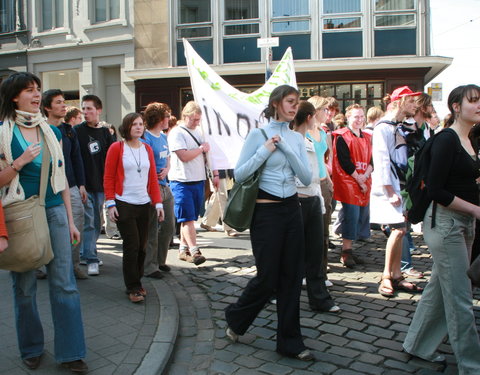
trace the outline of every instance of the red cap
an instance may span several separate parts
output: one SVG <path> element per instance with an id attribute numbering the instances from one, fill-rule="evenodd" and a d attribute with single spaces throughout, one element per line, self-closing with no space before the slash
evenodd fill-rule
<path id="1" fill-rule="evenodd" d="M 412 91 L 408 86 L 404 86 L 398 88 L 393 91 L 390 97 L 392 102 L 401 99 L 402 97 L 409 96 L 418 96 L 422 94 L 422 92 L 412 92 Z"/>

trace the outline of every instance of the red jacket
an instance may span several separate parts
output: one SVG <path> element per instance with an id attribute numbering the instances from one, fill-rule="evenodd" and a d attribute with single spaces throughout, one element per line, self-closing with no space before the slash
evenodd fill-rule
<path id="1" fill-rule="evenodd" d="M 3 207 L 0 202 L 0 237 L 5 237 L 8 239 L 7 227 L 6 227 L 4 214 Z"/>
<path id="2" fill-rule="evenodd" d="M 372 147 L 370 135 L 363 132 L 363 138 L 355 136 L 348 127 L 344 127 L 333 132 L 334 139 L 333 142 L 333 163 L 332 168 L 333 170 L 332 177 L 334 188 L 334 199 L 338 201 L 353 205 L 362 206 L 368 205 L 370 198 L 371 182 L 371 178 L 367 179 L 366 184 L 368 189 L 366 193 L 362 193 L 358 184 L 354 178 L 343 170 L 338 159 L 336 145 L 337 137 L 342 136 L 350 152 L 351 161 L 355 166 L 357 172 L 362 174 L 366 172 L 372 156 Z"/>
<path id="3" fill-rule="evenodd" d="M 122 159 L 123 158 L 124 142 L 119 141 L 114 143 L 109 147 L 106 158 L 104 177 L 104 191 L 106 200 L 115 200 L 115 194 L 122 195 L 123 193 L 124 171 Z M 146 144 L 144 144 L 148 153 L 150 166 L 149 169 L 148 183 L 147 190 L 153 205 L 162 202 L 158 181 L 155 162 L 153 152 L 150 146 Z"/>

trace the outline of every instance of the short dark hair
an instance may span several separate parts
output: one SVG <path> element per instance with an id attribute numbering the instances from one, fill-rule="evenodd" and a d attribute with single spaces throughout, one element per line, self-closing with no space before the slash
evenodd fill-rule
<path id="1" fill-rule="evenodd" d="M 91 101 L 93 102 L 96 109 L 103 109 L 102 101 L 101 100 L 98 96 L 91 94 L 87 94 L 82 97 L 82 103 L 86 101 Z"/>
<path id="2" fill-rule="evenodd" d="M 48 112 L 47 112 L 46 108 L 51 108 L 51 106 L 52 102 L 55 97 L 60 96 L 64 97 L 64 94 L 62 90 L 58 89 L 51 89 L 46 91 L 42 94 L 42 98 L 41 107 L 42 111 L 45 116 L 48 116 Z"/>
<path id="3" fill-rule="evenodd" d="M 123 118 L 122 123 L 118 129 L 121 136 L 123 138 L 128 141 L 132 139 L 131 136 L 131 129 L 134 121 L 139 117 L 143 119 L 142 114 L 133 112 L 128 114 Z"/>
<path id="4" fill-rule="evenodd" d="M 4 79 L 0 86 L 0 120 L 4 120 L 8 118 L 15 119 L 16 115 L 15 111 L 17 108 L 16 103 L 12 100 L 15 98 L 32 83 L 36 83 L 41 88 L 41 81 L 37 76 L 29 72 L 17 72 Z"/>
<path id="5" fill-rule="evenodd" d="M 302 100 L 299 104 L 297 113 L 294 119 L 295 126 L 298 127 L 308 120 L 308 116 L 314 116 L 316 112 L 315 106 L 311 103 L 307 101 Z"/>
<path id="6" fill-rule="evenodd" d="M 165 118 L 171 111 L 170 107 L 164 103 L 155 102 L 148 104 L 144 112 L 144 117 L 146 124 L 147 129 L 151 129 L 155 127 L 156 124 L 165 119 Z"/>

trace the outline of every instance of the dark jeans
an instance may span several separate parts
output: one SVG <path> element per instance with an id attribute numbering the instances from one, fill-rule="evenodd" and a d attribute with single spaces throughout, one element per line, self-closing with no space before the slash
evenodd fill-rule
<path id="1" fill-rule="evenodd" d="M 145 257 L 146 253 L 145 249 L 148 235 L 148 224 L 150 204 L 136 205 L 116 200 L 116 205 L 119 215 L 117 225 L 123 240 L 123 274 L 127 292 L 134 292 L 142 288 L 141 279 L 143 275 Z"/>
<path id="2" fill-rule="evenodd" d="M 300 198 L 304 227 L 305 245 L 305 275 L 307 283 L 307 291 L 310 307 L 315 310 L 327 311 L 335 305 L 325 285 L 324 260 L 324 253 L 328 250 L 324 247 L 323 228 L 323 215 L 321 211 L 321 202 L 318 196 L 312 197 Z"/>
<path id="3" fill-rule="evenodd" d="M 292 200 L 285 202 L 256 204 L 255 210 L 250 230 L 253 254 L 256 262 L 257 274 L 248 284 L 236 303 L 229 305 L 225 311 L 227 323 L 236 334 L 243 335 L 247 330 L 274 292 L 276 292 L 278 321 L 277 330 L 277 351 L 282 354 L 294 356 L 302 352 L 305 348 L 301 334 L 299 318 L 299 304 L 302 276 L 304 272 L 304 239 L 302 215 L 298 200 Z"/>

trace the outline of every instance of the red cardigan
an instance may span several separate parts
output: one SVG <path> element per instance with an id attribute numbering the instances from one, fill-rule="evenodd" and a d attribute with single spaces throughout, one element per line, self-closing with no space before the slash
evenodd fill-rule
<path id="1" fill-rule="evenodd" d="M 124 149 L 124 142 L 119 141 L 114 143 L 109 147 L 106 158 L 104 177 L 104 191 L 106 200 L 115 200 L 115 194 L 122 195 L 123 193 L 124 171 L 122 158 Z M 153 152 L 150 146 L 146 144 L 143 144 L 146 148 L 148 155 L 150 164 L 147 190 L 153 205 L 162 202 L 161 194 L 159 188 L 155 162 Z"/>
<path id="2" fill-rule="evenodd" d="M 0 237 L 5 237 L 8 239 L 7 227 L 6 227 L 4 214 L 3 207 L 0 202 Z"/>

